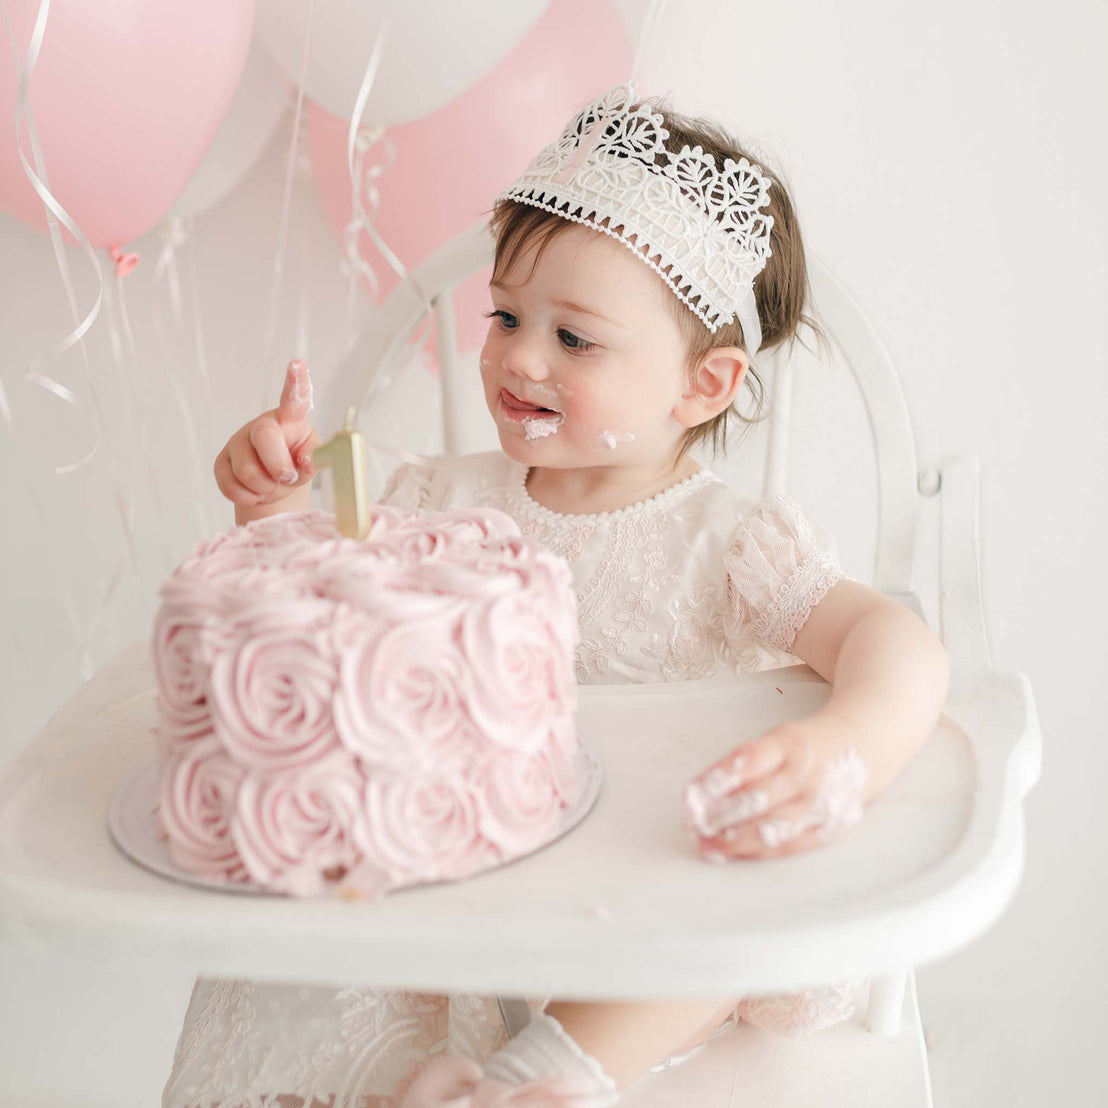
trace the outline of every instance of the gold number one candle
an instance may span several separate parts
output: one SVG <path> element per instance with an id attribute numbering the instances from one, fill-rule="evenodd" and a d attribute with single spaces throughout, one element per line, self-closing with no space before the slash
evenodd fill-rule
<path id="1" fill-rule="evenodd" d="M 344 428 L 325 444 L 313 450 L 312 460 L 317 465 L 330 465 L 332 470 L 337 531 L 346 536 L 363 540 L 368 534 L 371 523 L 367 490 L 367 462 L 364 436 L 354 428 L 355 407 L 348 407 Z"/>

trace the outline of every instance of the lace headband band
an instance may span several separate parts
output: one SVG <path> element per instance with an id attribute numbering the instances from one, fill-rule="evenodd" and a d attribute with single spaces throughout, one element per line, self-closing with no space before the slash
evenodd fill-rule
<path id="1" fill-rule="evenodd" d="M 697 146 L 673 154 L 665 148 L 664 117 L 635 102 L 635 85 L 628 83 L 614 87 L 577 115 L 557 140 L 542 150 L 518 179 L 498 197 L 548 210 L 564 219 L 588 225 L 620 241 L 660 275 L 673 292 L 714 332 L 738 317 L 750 357 L 761 347 L 761 331 L 753 285 L 769 258 L 773 218 L 760 210 L 767 205 L 771 179 L 745 158 L 725 159 L 721 170 L 714 157 Z"/>

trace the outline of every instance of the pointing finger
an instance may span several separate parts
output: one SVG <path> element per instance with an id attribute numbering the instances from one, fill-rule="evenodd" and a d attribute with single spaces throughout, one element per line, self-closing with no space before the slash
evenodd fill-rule
<path id="1" fill-rule="evenodd" d="M 281 428 L 273 419 L 264 417 L 256 420 L 250 425 L 249 441 L 254 448 L 259 459 L 271 478 L 283 484 L 290 485 L 298 483 L 299 475 Z"/>
<path id="2" fill-rule="evenodd" d="M 313 407 L 313 392 L 308 368 L 302 360 L 294 359 L 289 363 L 281 396 L 276 412 L 278 422 L 284 425 L 299 423 L 306 420 Z"/>

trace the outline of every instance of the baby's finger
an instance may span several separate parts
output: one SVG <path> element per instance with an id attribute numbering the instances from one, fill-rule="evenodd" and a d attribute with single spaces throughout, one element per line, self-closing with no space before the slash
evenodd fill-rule
<path id="1" fill-rule="evenodd" d="M 313 429 L 308 437 L 303 443 L 292 445 L 292 455 L 297 467 L 302 474 L 309 477 L 319 472 L 319 468 L 313 463 L 313 451 L 322 441 Z"/>
<path id="2" fill-rule="evenodd" d="M 232 470 L 229 454 L 225 449 L 217 457 L 213 470 L 217 485 L 223 495 L 235 505 L 255 505 L 262 499 L 236 479 Z"/>
<path id="3" fill-rule="evenodd" d="M 686 786 L 685 797 L 687 808 L 694 821 L 700 823 L 709 818 L 709 812 L 725 797 L 764 778 L 785 766 L 797 781 L 804 781 L 811 766 L 812 755 L 810 742 L 806 736 L 795 732 L 789 724 L 785 724 L 744 745 L 696 777 Z"/>
<path id="4" fill-rule="evenodd" d="M 702 858 L 717 854 L 735 858 L 769 857 L 789 854 L 824 844 L 832 837 L 816 809 L 814 795 L 806 794 L 774 808 L 764 818 L 729 827 L 716 836 L 701 840 L 700 851 Z"/>
<path id="5" fill-rule="evenodd" d="M 280 425 L 270 415 L 256 419 L 250 426 L 249 441 L 268 476 L 284 485 L 296 485 L 301 478 Z"/>
<path id="6" fill-rule="evenodd" d="M 248 442 L 239 444 L 238 448 L 230 454 L 232 474 L 238 482 L 260 497 L 267 496 L 276 490 L 278 485 L 269 475 L 253 447 Z"/>
<path id="7" fill-rule="evenodd" d="M 294 425 L 306 420 L 313 407 L 313 391 L 308 369 L 305 363 L 299 359 L 294 359 L 289 363 L 280 400 L 276 412 L 278 422 L 283 425 Z"/>
<path id="8" fill-rule="evenodd" d="M 709 820 L 709 812 L 722 800 L 742 787 L 771 773 L 781 765 L 786 757 L 785 745 L 771 732 L 766 735 L 731 752 L 689 782 L 685 790 L 686 808 L 695 825 L 699 826 Z"/>
<path id="9" fill-rule="evenodd" d="M 746 757 L 744 748 L 738 748 L 719 760 L 688 783 L 685 789 L 685 799 L 688 810 L 697 819 L 713 803 L 741 786 L 745 780 Z"/>
<path id="10" fill-rule="evenodd" d="M 776 772 L 701 807 L 689 806 L 688 819 L 699 834 L 706 837 L 718 835 L 723 829 L 751 820 L 792 799 L 803 791 L 803 780 L 789 770 L 789 763 L 785 762 Z"/>

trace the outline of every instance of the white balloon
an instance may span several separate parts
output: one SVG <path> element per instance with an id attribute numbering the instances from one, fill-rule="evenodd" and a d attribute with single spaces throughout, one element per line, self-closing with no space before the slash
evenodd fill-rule
<path id="1" fill-rule="evenodd" d="M 311 15 L 304 93 L 333 115 L 350 118 L 375 42 L 387 15 L 387 24 L 381 60 L 362 118 L 367 125 L 388 126 L 421 118 L 456 98 L 492 68 L 524 36 L 545 8 L 547 0 L 314 0 L 276 0 L 266 0 L 257 6 L 255 30 L 287 76 L 299 83 Z"/>
<path id="2" fill-rule="evenodd" d="M 251 46 L 240 81 L 228 112 L 203 160 L 172 209 L 170 214 L 184 217 L 194 216 L 215 207 L 244 178 L 267 146 L 288 106 L 291 86 L 279 68 L 255 39 Z"/>

